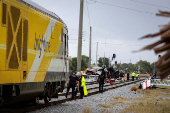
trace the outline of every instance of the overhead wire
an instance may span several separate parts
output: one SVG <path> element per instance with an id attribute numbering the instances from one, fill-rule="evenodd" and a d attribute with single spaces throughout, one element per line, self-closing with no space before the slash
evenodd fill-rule
<path id="1" fill-rule="evenodd" d="M 169 7 L 167 7 L 159 5 L 149 3 L 145 2 L 138 1 L 134 0 L 128 0 L 130 1 L 143 4 L 149 5 L 157 7 L 165 8 L 170 9 Z"/>
<path id="2" fill-rule="evenodd" d="M 141 11 L 142 10 L 132 9 L 132 8 L 127 8 L 127 7 L 119 6 L 119 5 L 113 5 L 113 4 L 110 4 L 105 2 L 96 1 L 96 0 L 90 0 L 90 1 L 93 1 L 93 3 L 89 3 L 89 4 L 99 3 L 99 4 L 108 5 L 108 6 L 112 6 L 112 7 L 118 7 L 118 8 L 127 9 L 127 10 L 132 10 L 132 11 L 140 12 L 140 13 L 146 13 L 146 14 L 156 14 L 151 12 L 147 12 L 147 11 Z M 88 3 L 88 2 L 87 3 Z"/>
<path id="3" fill-rule="evenodd" d="M 86 1 L 87 4 L 86 4 L 88 16 L 89 23 L 89 27 L 91 25 L 90 20 L 89 10 L 87 0 Z"/>
<path id="4" fill-rule="evenodd" d="M 106 44 L 116 46 L 147 46 L 145 45 L 133 45 L 121 44 L 115 44 L 107 43 L 103 43 L 97 42 L 101 44 Z"/>

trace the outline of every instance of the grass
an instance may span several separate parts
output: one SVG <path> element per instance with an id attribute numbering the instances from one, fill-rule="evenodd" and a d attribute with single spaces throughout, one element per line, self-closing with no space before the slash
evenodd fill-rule
<path id="1" fill-rule="evenodd" d="M 159 86 L 160 88 L 154 89 L 149 89 L 145 90 L 141 89 L 137 89 L 137 92 L 143 94 L 143 96 L 142 97 L 134 98 L 133 101 L 135 102 L 126 103 L 131 100 L 130 99 L 122 97 L 110 97 L 115 100 L 114 101 L 109 103 L 103 104 L 98 105 L 100 106 L 107 110 L 114 107 L 115 106 L 120 104 L 123 105 L 128 105 L 130 106 L 126 108 L 121 112 L 124 113 L 130 112 L 137 113 L 170 113 L 170 86 Z M 159 89 L 161 88 L 166 88 L 167 89 Z M 105 112 L 103 111 L 102 113 L 106 113 L 106 111 Z M 109 110 L 107 113 L 110 113 Z M 138 85 L 134 86 L 137 87 L 137 86 Z M 164 98 L 167 97 L 169 98 Z"/>
<path id="2" fill-rule="evenodd" d="M 107 109 L 103 109 L 102 108 L 101 113 L 113 113 Z"/>
<path id="3" fill-rule="evenodd" d="M 92 113 L 90 111 L 90 107 L 88 106 L 87 106 L 83 108 L 83 113 Z"/>
<path id="4" fill-rule="evenodd" d="M 133 91 L 137 91 L 138 88 L 136 86 L 132 86 L 130 90 Z"/>
<path id="5" fill-rule="evenodd" d="M 120 105 L 126 104 L 124 103 L 130 99 L 122 97 L 118 96 L 120 97 L 110 97 L 114 99 L 114 101 L 107 104 L 99 104 L 100 107 L 107 108 L 111 108 L 119 104 L 122 104 Z"/>
<path id="6" fill-rule="evenodd" d="M 89 106 L 85 106 L 83 109 L 83 112 L 81 113 L 92 113 Z M 106 109 L 102 109 L 101 112 L 102 113 L 112 113 L 110 110 Z"/>
<path id="7" fill-rule="evenodd" d="M 165 88 L 170 89 L 170 86 L 156 86 L 160 88 Z"/>
<path id="8" fill-rule="evenodd" d="M 143 93 L 144 95 L 143 97 L 135 98 L 135 102 L 131 103 L 128 104 L 130 105 L 127 109 L 126 107 L 122 113 L 132 112 L 137 113 L 169 113 L 170 111 L 170 99 L 164 99 L 162 98 L 164 97 L 168 97 L 170 98 L 170 89 L 152 89 L 146 90 L 138 89 L 139 94 L 140 93 Z M 162 86 L 160 87 L 164 88 L 166 87 Z"/>
<path id="9" fill-rule="evenodd" d="M 113 107 L 112 106 L 112 104 L 110 103 L 108 104 L 99 104 L 100 107 L 109 108 Z"/>

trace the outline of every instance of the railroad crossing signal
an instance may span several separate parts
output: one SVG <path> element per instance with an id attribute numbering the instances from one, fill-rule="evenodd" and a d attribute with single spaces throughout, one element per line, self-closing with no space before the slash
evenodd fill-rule
<path id="1" fill-rule="evenodd" d="M 113 58 L 116 58 L 116 54 L 113 54 Z"/>
<path id="2" fill-rule="evenodd" d="M 113 58 L 116 58 L 116 54 L 113 54 L 112 59 L 113 61 Z"/>

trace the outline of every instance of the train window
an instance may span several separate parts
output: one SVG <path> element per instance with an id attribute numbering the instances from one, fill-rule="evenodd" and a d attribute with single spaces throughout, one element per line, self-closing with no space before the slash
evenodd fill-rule
<path id="1" fill-rule="evenodd" d="M 23 25 L 24 23 L 23 30 L 23 61 L 27 61 L 27 47 L 28 33 L 28 20 L 24 20 L 24 21 Z"/>
<path id="2" fill-rule="evenodd" d="M 4 2 L 2 5 L 2 25 L 6 25 L 6 18 L 7 10 L 7 6 Z"/>

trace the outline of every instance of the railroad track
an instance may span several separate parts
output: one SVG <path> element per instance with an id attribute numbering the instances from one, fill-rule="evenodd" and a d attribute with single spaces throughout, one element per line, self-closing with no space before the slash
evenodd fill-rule
<path id="1" fill-rule="evenodd" d="M 97 87 L 87 88 L 88 93 L 90 90 L 97 89 L 99 88 L 99 85 L 95 86 Z M 57 96 L 65 96 L 66 94 L 67 93 L 62 93 Z M 111 85 L 111 84 L 106 84 L 108 85 L 104 85 L 104 88 L 108 86 L 112 86 Z M 93 83 L 89 84 L 88 85 L 99 84 L 98 81 L 97 83 Z M 117 85 L 122 83 L 116 83 L 112 84 L 112 85 Z M 71 90 L 68 94 L 68 95 L 72 94 Z M 87 87 L 87 83 L 86 85 Z"/>
<path id="2" fill-rule="evenodd" d="M 48 103 L 35 105 L 36 106 L 27 107 L 15 110 L 9 111 L 11 112 L 5 112 L 8 113 L 22 113 L 34 111 L 38 109 L 44 108 L 52 105 L 57 105 L 63 103 L 65 103 L 67 101 L 71 101 L 71 98 L 68 98 L 60 100 L 56 101 L 53 101 Z M 133 81 L 125 82 L 117 83 L 110 85 L 112 84 L 106 85 L 104 87 L 104 92 L 107 91 L 112 90 L 110 89 L 114 89 L 124 86 L 129 85 L 134 83 L 139 82 L 145 79 L 141 79 L 137 81 Z M 97 94 L 99 93 L 98 88 L 99 87 L 92 87 L 94 88 L 90 88 L 86 89 L 88 90 L 88 96 L 86 96 L 86 97 Z M 97 82 L 92 82 L 90 83 L 90 82 L 86 84 L 88 85 L 97 84 Z M 65 93 L 61 93 L 63 94 L 59 94 L 59 96 L 65 96 Z M 78 96 L 76 96 L 74 100 L 79 98 L 79 94 Z M 71 94 L 71 92 L 68 93 Z"/>

